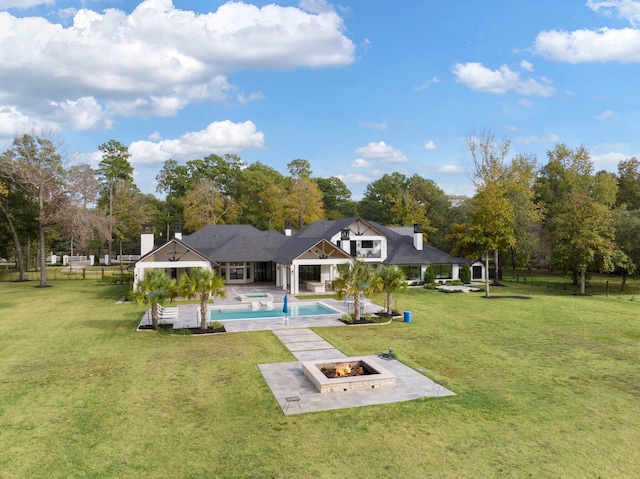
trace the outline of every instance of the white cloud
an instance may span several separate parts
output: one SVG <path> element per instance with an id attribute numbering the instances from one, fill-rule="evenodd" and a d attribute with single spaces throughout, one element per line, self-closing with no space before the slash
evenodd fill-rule
<path id="1" fill-rule="evenodd" d="M 52 106 L 60 108 L 58 116 L 61 123 L 69 124 L 72 129 L 77 130 L 111 129 L 112 125 L 109 113 L 92 97 L 83 97 L 76 100 L 66 100 L 60 103 L 52 102 Z"/>
<path id="2" fill-rule="evenodd" d="M 525 60 L 522 60 L 520 64 L 520 67 L 524 70 L 529 72 L 533 72 L 534 70 L 534 65 L 531 63 Z"/>
<path id="3" fill-rule="evenodd" d="M 420 86 L 414 87 L 414 90 L 419 91 L 423 90 L 427 88 L 433 83 L 438 83 L 441 81 L 435 76 L 430 80 L 428 80 Z"/>
<path id="4" fill-rule="evenodd" d="M 161 163 L 172 158 L 177 160 L 188 157 L 211 154 L 235 153 L 246 148 L 264 148 L 264 134 L 256 130 L 256 126 L 250 121 L 242 123 L 234 123 L 228 120 L 210 123 L 205 130 L 185 133 L 177 139 L 171 139 L 156 141 L 143 140 L 132 142 L 128 149 L 132 155 L 131 160 L 132 164 L 152 164 Z"/>
<path id="5" fill-rule="evenodd" d="M 351 173 L 344 175 L 335 175 L 340 179 L 347 184 L 353 184 L 368 183 L 370 182 L 370 178 L 362 174 L 356 173 Z"/>
<path id="6" fill-rule="evenodd" d="M 558 143 L 560 140 L 559 136 L 555 134 L 551 134 L 543 137 L 532 135 L 525 137 L 519 137 L 515 138 L 515 142 L 529 145 L 530 144 L 539 144 Z"/>
<path id="7" fill-rule="evenodd" d="M 301 0 L 299 3 L 300 8 L 308 12 L 315 13 L 322 13 L 331 12 L 334 8 L 324 0 Z"/>
<path id="8" fill-rule="evenodd" d="M 436 171 L 440 173 L 459 173 L 464 171 L 464 168 L 458 165 L 444 165 L 442 166 L 437 168 Z"/>
<path id="9" fill-rule="evenodd" d="M 50 5 L 54 3 L 54 0 L 0 0 L 0 9 L 8 9 L 12 8 L 21 9 L 27 9 L 39 5 Z"/>
<path id="10" fill-rule="evenodd" d="M 630 157 L 621 153 L 611 152 L 597 155 L 592 155 L 591 159 L 596 166 L 597 169 L 611 169 L 611 167 L 617 167 L 618 163 L 629 158 Z"/>
<path id="11" fill-rule="evenodd" d="M 640 62 L 640 30 L 631 28 L 613 29 L 604 27 L 595 31 L 586 29 L 569 32 L 552 30 L 539 33 L 535 41 L 534 49 L 536 53 L 552 60 L 573 63 L 598 62 L 617 61 L 623 63 Z"/>
<path id="12" fill-rule="evenodd" d="M 379 142 L 373 142 L 364 147 L 359 148 L 356 150 L 356 154 L 370 160 L 376 160 L 387 163 L 396 163 L 409 161 L 403 152 L 388 145 L 383 141 Z"/>
<path id="13" fill-rule="evenodd" d="M 464 64 L 457 63 L 452 70 L 456 78 L 456 82 L 462 83 L 474 90 L 502 94 L 512 91 L 518 94 L 528 96 L 538 95 L 544 97 L 549 97 L 553 95 L 556 89 L 550 85 L 551 81 L 543 77 L 539 81 L 531 78 L 527 79 L 523 79 L 518 72 L 511 70 L 508 66 L 503 65 L 497 70 L 491 70 L 485 67 L 481 63 L 475 62 L 471 62 Z"/>
<path id="14" fill-rule="evenodd" d="M 162 135 L 156 130 L 147 137 L 148 140 L 153 141 L 158 141 L 162 139 Z"/>
<path id="15" fill-rule="evenodd" d="M 640 23 L 640 2 L 633 0 L 611 0 L 607 1 L 593 0 L 587 0 L 587 6 L 596 12 L 601 12 L 605 15 L 611 17 L 615 16 L 626 19 L 633 25 L 636 26 Z"/>
<path id="16" fill-rule="evenodd" d="M 25 132 L 36 131 L 58 131 L 58 126 L 51 122 L 30 117 L 11 106 L 4 107 L 0 105 L 0 137 L 11 138 L 18 134 Z"/>
<path id="17" fill-rule="evenodd" d="M 365 159 L 359 158 L 355 160 L 351 163 L 352 168 L 353 167 L 361 168 L 364 167 L 370 167 L 371 165 L 371 163 Z"/>
<path id="18" fill-rule="evenodd" d="M 437 147 L 436 143 L 432 140 L 430 140 L 425 143 L 424 148 L 427 150 L 435 150 Z"/>
<path id="19" fill-rule="evenodd" d="M 596 116 L 595 115 L 594 119 L 601 121 L 605 120 L 614 116 L 614 112 L 611 110 L 607 110 Z"/>
<path id="20" fill-rule="evenodd" d="M 350 64 L 354 58 L 355 45 L 345 35 L 342 20 L 329 4 L 320 0 L 302 2 L 314 12 L 271 4 L 260 8 L 243 2 L 227 2 L 213 12 L 201 14 L 175 8 L 170 0 L 144 0 L 129 14 L 117 9 L 106 9 L 102 14 L 83 8 L 76 12 L 69 28 L 42 17 L 15 17 L 7 12 L 0 12 L 0 67 L 5 80 L 0 85 L 0 107 L 14 107 L 30 118 L 52 117 L 64 105 L 77 105 L 90 99 L 105 111 L 105 115 L 171 116 L 190 103 L 198 101 L 228 101 L 233 95 L 238 103 L 259 99 L 260 93 L 237 92 L 237 87 L 228 83 L 227 75 L 241 69 L 289 69 L 303 67 L 316 68 Z M 78 128 L 95 128 L 100 123 L 90 115 L 74 125 Z M 5 8 L 20 2 L 9 0 L 0 0 Z"/>

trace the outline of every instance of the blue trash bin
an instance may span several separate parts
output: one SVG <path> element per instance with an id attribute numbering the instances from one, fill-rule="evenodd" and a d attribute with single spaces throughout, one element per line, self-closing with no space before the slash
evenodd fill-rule
<path id="1" fill-rule="evenodd" d="M 413 322 L 412 321 L 412 315 L 411 311 L 405 311 L 404 314 L 404 322 L 409 323 Z"/>

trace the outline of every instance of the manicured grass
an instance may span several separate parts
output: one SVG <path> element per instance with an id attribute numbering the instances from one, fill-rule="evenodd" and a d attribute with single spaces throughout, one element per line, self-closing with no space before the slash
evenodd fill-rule
<path id="1" fill-rule="evenodd" d="M 296 360 L 270 331 L 195 337 L 133 331 L 145 307 L 117 303 L 127 286 L 104 286 L 92 281 L 52 281 L 52 288 L 35 288 L 36 283 L 0 283 L 0 472 L 0 477 L 271 478 L 576 477 L 636 477 L 640 475 L 640 337 L 639 304 L 628 296 L 575 297 L 560 289 L 512 283 L 492 290 L 493 295 L 531 295 L 532 299 L 483 299 L 480 294 L 445 294 L 416 288 L 396 295 L 397 309 L 412 311 L 413 323 L 394 322 L 385 326 L 318 328 L 317 332 L 348 355 L 384 353 L 392 346 L 400 360 L 439 381 L 444 381 L 458 396 L 284 417 L 256 365 Z"/>

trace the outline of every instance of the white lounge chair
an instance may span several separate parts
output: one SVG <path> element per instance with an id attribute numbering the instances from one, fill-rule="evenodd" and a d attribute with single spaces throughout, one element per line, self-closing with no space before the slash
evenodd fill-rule
<path id="1" fill-rule="evenodd" d="M 252 301 L 252 310 L 255 311 L 259 310 L 260 308 L 260 303 L 257 301 Z"/>
<path id="2" fill-rule="evenodd" d="M 159 319 L 162 321 L 176 319 L 178 318 L 178 307 L 165 308 L 158 304 Z"/>
<path id="3" fill-rule="evenodd" d="M 158 310 L 160 313 L 164 313 L 168 314 L 173 313 L 178 313 L 178 307 L 163 307 L 162 305 L 158 305 Z"/>
<path id="4" fill-rule="evenodd" d="M 275 308 L 273 301 L 266 301 L 266 309 L 269 310 L 274 310 Z"/>

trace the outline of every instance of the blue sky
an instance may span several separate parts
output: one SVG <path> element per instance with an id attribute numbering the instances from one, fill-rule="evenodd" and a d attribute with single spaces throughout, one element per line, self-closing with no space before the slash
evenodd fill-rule
<path id="1" fill-rule="evenodd" d="M 431 178 L 448 194 L 474 194 L 469 182 L 473 162 L 465 139 L 488 128 L 498 138 L 512 140 L 511 153 L 535 154 L 544 165 L 547 151 L 559 142 L 588 148 L 597 169 L 616 171 L 619 160 L 640 155 L 640 95 L 636 89 L 640 72 L 640 0 L 540 0 L 486 1 L 387 0 L 240 2 L 196 0 L 83 0 L 0 0 L 0 143 L 6 146 L 16 133 L 48 131 L 61 141 L 71 162 L 99 162 L 98 145 L 113 138 L 130 147 L 137 185 L 145 192 L 155 192 L 155 175 L 168 157 L 183 162 L 212 153 L 236 153 L 249 163 L 259 161 L 287 174 L 286 163 L 297 158 L 309 159 L 315 176 L 337 176 L 343 179 L 358 200 L 367 184 L 392 171 Z"/>

